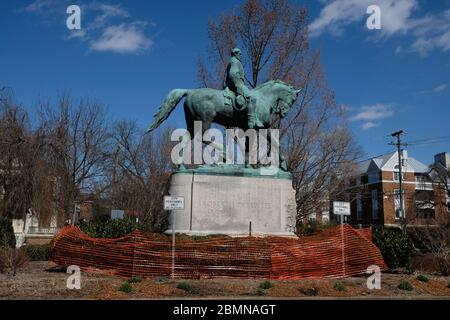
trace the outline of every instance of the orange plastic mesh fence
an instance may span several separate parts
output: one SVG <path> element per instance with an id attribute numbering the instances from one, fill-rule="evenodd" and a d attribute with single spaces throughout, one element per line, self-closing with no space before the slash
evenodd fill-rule
<path id="1" fill-rule="evenodd" d="M 377 265 L 382 270 L 387 269 L 379 250 L 370 240 L 371 230 L 356 230 L 345 224 L 342 240 L 340 226 L 334 227 L 315 235 L 298 238 L 270 237 L 220 237 L 196 240 L 179 239 L 176 243 L 174 276 L 181 278 L 212 278 L 217 277 L 291 279 L 305 279 L 352 276 L 365 273 L 368 266 Z M 95 239 L 86 235 L 77 227 L 64 227 L 52 242 L 51 261 L 63 266 L 77 265 L 83 270 L 110 274 L 126 277 L 138 276 L 143 277 L 170 276 L 172 272 L 172 251 L 171 238 L 164 235 L 150 235 L 135 231 L 123 237 L 115 239 Z M 344 255 L 342 248 L 344 243 Z"/>

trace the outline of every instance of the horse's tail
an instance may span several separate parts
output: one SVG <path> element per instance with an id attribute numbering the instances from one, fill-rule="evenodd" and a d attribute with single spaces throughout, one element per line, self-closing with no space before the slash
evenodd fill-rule
<path id="1" fill-rule="evenodd" d="M 175 108 L 182 98 L 186 96 L 189 90 L 183 89 L 173 89 L 168 95 L 163 103 L 155 114 L 153 123 L 151 124 L 146 133 L 150 132 L 157 128 L 162 122 L 164 122 Z"/>

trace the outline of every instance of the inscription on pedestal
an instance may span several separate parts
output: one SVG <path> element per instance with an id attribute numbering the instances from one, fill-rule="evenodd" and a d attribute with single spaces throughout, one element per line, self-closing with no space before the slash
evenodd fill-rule
<path id="1" fill-rule="evenodd" d="M 172 179 L 171 195 L 189 197 L 192 203 L 182 212 L 177 212 L 176 219 L 176 228 L 177 232 L 204 233 L 247 234 L 251 221 L 253 233 L 272 234 L 290 234 L 292 230 L 292 223 L 295 213 L 295 203 L 294 192 L 290 180 L 284 179 L 258 178 L 227 176 L 175 174 Z"/>

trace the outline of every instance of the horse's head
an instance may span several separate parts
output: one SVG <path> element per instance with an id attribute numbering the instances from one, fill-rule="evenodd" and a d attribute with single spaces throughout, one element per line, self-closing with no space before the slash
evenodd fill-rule
<path id="1" fill-rule="evenodd" d="M 279 80 L 273 80 L 271 85 L 273 93 L 276 99 L 275 103 L 272 107 L 271 113 L 279 114 L 283 119 L 284 118 L 297 99 L 297 98 L 301 91 L 296 89 L 289 85 Z"/>

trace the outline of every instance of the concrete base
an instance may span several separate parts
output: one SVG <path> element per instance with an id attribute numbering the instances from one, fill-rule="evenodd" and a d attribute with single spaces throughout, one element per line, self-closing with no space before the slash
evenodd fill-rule
<path id="1" fill-rule="evenodd" d="M 173 210 L 170 214 L 175 214 L 175 232 L 184 233 L 195 235 L 210 234 L 248 235 L 251 226 L 252 235 L 264 235 L 293 236 L 296 209 L 295 198 L 295 193 L 290 179 L 254 177 L 225 176 L 189 173 L 177 173 L 172 176 L 169 194 L 173 196 L 182 196 L 185 200 L 185 210 Z M 171 232 L 172 226 L 166 232 Z M 173 221 L 171 216 L 169 221 Z"/>

